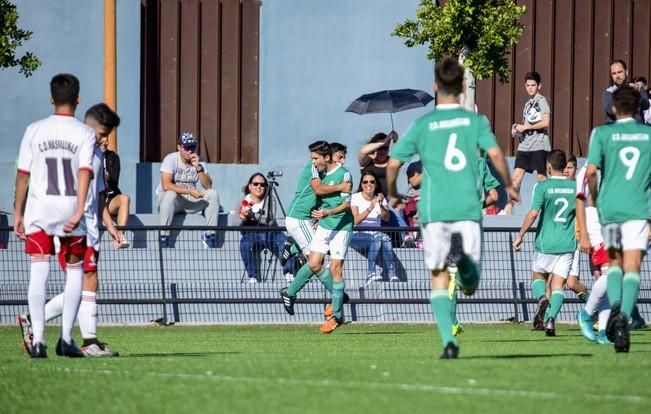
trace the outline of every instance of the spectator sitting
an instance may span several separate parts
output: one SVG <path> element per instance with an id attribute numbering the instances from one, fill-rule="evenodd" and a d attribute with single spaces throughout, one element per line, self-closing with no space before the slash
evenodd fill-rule
<path id="1" fill-rule="evenodd" d="M 160 171 L 161 181 L 157 191 L 157 202 L 160 212 L 160 224 L 165 227 L 171 224 L 174 214 L 179 212 L 192 213 L 204 212 L 208 226 L 216 226 L 219 209 L 218 193 L 212 189 L 212 181 L 206 170 L 205 162 L 196 154 L 197 140 L 191 132 L 185 132 L 179 138 L 177 142 L 178 151 L 167 155 L 161 164 Z M 205 248 L 216 248 L 216 237 L 214 232 L 209 232 L 202 235 L 201 239 Z M 160 242 L 162 248 L 170 247 L 169 231 L 162 231 Z M 205 190 L 201 191 L 196 188 L 199 181 Z"/>
<path id="2" fill-rule="evenodd" d="M 419 160 L 409 164 L 406 171 L 407 178 L 409 186 L 405 199 L 404 216 L 409 227 L 419 227 L 420 225 L 418 218 L 417 204 L 420 197 L 420 187 L 422 171 L 422 162 Z M 407 232 L 404 237 L 403 247 L 422 247 L 422 239 L 420 236 L 419 232 Z"/>
<path id="3" fill-rule="evenodd" d="M 120 159 L 117 153 L 108 149 L 108 140 L 102 140 L 99 147 L 104 156 L 104 176 L 106 184 L 106 188 L 105 192 L 106 198 L 100 200 L 100 211 L 102 211 L 105 205 L 111 216 L 117 216 L 117 226 L 126 226 L 129 215 L 130 199 L 128 195 L 122 193 L 118 187 L 120 172 Z M 96 122 L 112 129 L 118 127 L 120 123 L 120 117 L 114 112 L 103 102 L 92 107 L 86 112 L 85 117 L 87 122 Z M 120 231 L 120 240 L 119 247 L 124 248 L 128 247 L 129 243 L 124 232 Z"/>
<path id="4" fill-rule="evenodd" d="M 362 174 L 359 191 L 351 196 L 351 208 L 356 227 L 379 227 L 382 219 L 387 220 L 389 215 L 388 203 L 379 189 L 379 181 L 376 175 L 371 171 L 367 171 Z M 380 249 L 382 250 L 383 266 L 390 281 L 395 282 L 400 281 L 395 272 L 394 263 L 394 254 L 392 248 L 391 238 L 386 234 L 380 231 L 354 231 L 351 240 L 351 247 L 356 248 L 368 248 L 368 274 L 366 280 L 367 285 L 373 282 L 382 280 L 382 276 L 375 273 L 375 265 Z"/>
<path id="5" fill-rule="evenodd" d="M 244 231 L 240 243 L 240 252 L 250 283 L 256 283 L 259 279 L 257 264 L 258 254 L 266 248 L 279 258 L 282 254 L 284 244 L 287 238 L 284 233 L 277 231 Z M 245 196 L 238 204 L 242 226 L 257 226 L 276 225 L 275 218 L 268 215 L 268 210 L 264 210 L 264 205 L 267 194 L 268 186 L 267 180 L 262 173 L 256 172 L 249 179 L 247 184 L 243 189 Z M 286 279 L 289 283 L 293 280 L 292 267 L 292 261 L 287 261 L 283 267 Z"/>

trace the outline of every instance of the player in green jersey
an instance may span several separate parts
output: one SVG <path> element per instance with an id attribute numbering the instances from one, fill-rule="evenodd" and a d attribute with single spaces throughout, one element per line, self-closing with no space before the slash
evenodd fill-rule
<path id="1" fill-rule="evenodd" d="M 538 330 L 542 328 L 547 336 L 555 336 L 555 320 L 564 300 L 564 287 L 571 268 L 576 248 L 575 225 L 575 208 L 576 184 L 564 175 L 564 170 L 567 164 L 567 155 L 561 150 L 551 150 L 547 157 L 547 165 L 548 179 L 537 183 L 534 187 L 531 208 L 524 220 L 520 231 L 513 244 L 514 250 L 519 251 L 525 234 L 538 218 L 538 223 L 535 241 L 535 254 L 532 268 L 533 276 L 531 287 L 533 297 L 538 300 L 538 309 L 534 318 L 534 328 Z M 551 301 L 545 297 L 546 281 L 551 276 Z"/>
<path id="2" fill-rule="evenodd" d="M 320 330 L 324 333 L 330 333 L 343 323 L 344 282 L 342 272 L 343 262 L 345 258 L 353 227 L 353 217 L 350 211 L 350 192 L 331 192 L 318 197 L 321 203 L 319 209 L 312 211 L 311 216 L 319 220 L 313 239 L 309 247 L 308 263 L 299 269 L 294 280 L 288 288 L 281 290 L 281 296 L 285 309 L 291 316 L 294 312 L 293 308 L 297 293 L 301 290 L 313 275 L 321 275 L 325 255 L 330 251 L 330 272 L 332 276 L 332 313 Z M 343 185 L 348 182 L 352 187 L 352 180 L 350 172 L 344 167 L 334 162 L 332 158 L 332 150 L 329 144 L 324 141 L 316 145 L 310 147 L 312 162 L 315 168 L 320 172 L 324 173 L 322 179 L 323 184 L 330 186 Z"/>
<path id="3" fill-rule="evenodd" d="M 479 284 L 481 249 L 481 189 L 478 184 L 478 151 L 485 150 L 502 177 L 509 194 L 516 202 L 520 197 L 512 186 L 506 162 L 485 117 L 463 109 L 460 105 L 459 95 L 464 91 L 463 76 L 464 70 L 454 58 L 444 58 L 437 64 L 435 72 L 436 83 L 434 87 L 438 102 L 435 110 L 417 119 L 393 148 L 387 170 L 387 180 L 392 204 L 396 205 L 400 199 L 396 185 L 397 173 L 403 163 L 411 160 L 413 155 L 419 155 L 423 165 L 422 183 L 418 211 L 423 234 L 425 263 L 432 273 L 432 286 L 431 303 L 444 349 L 441 358 L 449 359 L 458 357 L 459 348 L 456 338 L 452 335 L 451 302 L 448 293 L 449 278 L 447 263 L 452 233 L 461 233 L 464 254 L 458 264 L 458 281 L 460 289 L 467 295 L 472 295 Z"/>
<path id="4" fill-rule="evenodd" d="M 630 347 L 628 323 L 639 293 L 641 261 L 647 246 L 649 230 L 649 195 L 648 188 L 651 176 L 651 127 L 636 122 L 633 117 L 638 112 L 639 92 L 633 88 L 624 85 L 612 94 L 613 110 L 617 122 L 595 128 L 592 132 L 590 143 L 586 175 L 590 192 L 596 202 L 604 240 L 609 258 L 609 265 L 607 275 L 607 296 L 612 308 L 606 329 L 607 338 L 614 343 L 615 352 L 628 352 Z M 601 184 L 597 184 L 597 170 L 601 171 Z"/>

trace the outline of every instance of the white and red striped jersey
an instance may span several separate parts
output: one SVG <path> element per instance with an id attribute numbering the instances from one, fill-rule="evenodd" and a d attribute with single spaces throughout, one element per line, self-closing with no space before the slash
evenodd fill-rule
<path id="1" fill-rule="evenodd" d="M 60 115 L 55 114 L 31 124 L 27 127 L 21 143 L 17 167 L 18 171 L 30 175 L 29 185 L 24 216 L 25 232 L 30 234 L 43 230 L 47 235 L 76 236 L 87 234 L 84 219 L 72 233 L 64 233 L 63 226 L 75 214 L 77 203 L 78 173 L 82 168 L 92 172 L 92 163 L 96 140 L 94 130 L 72 116 Z"/>
<path id="2" fill-rule="evenodd" d="M 593 248 L 597 248 L 603 242 L 603 238 L 597 209 L 589 202 L 590 194 L 586 177 L 587 163 L 578 171 L 576 176 L 577 192 L 577 198 L 580 198 L 585 201 L 586 224 L 589 240 Z M 599 183 L 601 179 L 599 170 L 597 170 L 597 182 Z"/>
<path id="3" fill-rule="evenodd" d="M 100 241 L 99 224 L 102 218 L 99 212 L 99 198 L 106 188 L 104 172 L 104 158 L 100 149 L 96 147 L 94 153 L 92 165 L 93 171 L 93 175 L 90 183 L 85 206 L 85 218 L 87 234 L 87 246 L 92 247 L 95 251 L 99 251 Z"/>

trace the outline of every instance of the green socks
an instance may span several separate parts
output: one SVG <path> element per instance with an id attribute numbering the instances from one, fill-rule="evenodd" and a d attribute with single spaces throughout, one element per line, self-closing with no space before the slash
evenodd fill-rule
<path id="1" fill-rule="evenodd" d="M 327 291 L 331 293 L 333 292 L 333 282 L 332 275 L 328 268 L 324 267 L 322 271 L 318 275 L 318 277 L 320 281 Z"/>
<path id="2" fill-rule="evenodd" d="M 452 333 L 451 306 L 451 301 L 447 289 L 438 289 L 432 291 L 430 300 L 431 304 L 432 312 L 437 322 L 439 333 L 444 347 L 451 342 L 456 345 L 458 344 Z"/>
<path id="3" fill-rule="evenodd" d="M 475 289 L 478 287 L 480 278 L 480 273 L 478 265 L 474 261 L 464 254 L 459 262 L 457 266 L 458 270 L 457 276 L 457 280 L 460 288 L 465 289 Z"/>
<path id="4" fill-rule="evenodd" d="M 621 268 L 618 266 L 609 266 L 607 274 L 607 294 L 610 305 L 613 306 L 616 302 L 621 304 L 622 296 L 623 273 Z"/>
<path id="5" fill-rule="evenodd" d="M 557 290 L 553 290 L 551 294 L 550 307 L 549 305 L 548 312 L 545 319 L 552 318 L 556 319 L 557 316 L 560 310 L 564 300 L 564 294 L 562 288 Z"/>
<path id="6" fill-rule="evenodd" d="M 314 273 L 312 271 L 307 263 L 301 267 L 297 273 L 294 279 L 288 287 L 287 290 L 287 294 L 292 297 L 297 295 L 297 294 L 308 282 Z"/>
<path id="7" fill-rule="evenodd" d="M 332 297 L 333 315 L 340 321 L 343 317 L 343 303 L 344 295 L 345 283 L 342 279 L 341 281 L 333 282 Z"/>
<path id="8" fill-rule="evenodd" d="M 531 289 L 533 297 L 537 300 L 539 300 L 543 297 L 545 296 L 546 290 L 546 284 L 545 280 L 541 279 L 534 279 L 531 284 Z"/>
<path id="9" fill-rule="evenodd" d="M 638 297 L 640 282 L 640 273 L 628 272 L 623 276 L 623 281 L 621 307 L 621 311 L 627 318 L 630 322 L 632 312 Z"/>

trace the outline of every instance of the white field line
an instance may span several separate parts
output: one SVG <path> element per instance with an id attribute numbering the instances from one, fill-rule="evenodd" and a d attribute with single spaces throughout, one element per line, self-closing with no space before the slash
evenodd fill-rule
<path id="1" fill-rule="evenodd" d="M 417 384 L 349 381 L 342 381 L 327 379 L 320 380 L 314 379 L 304 379 L 234 376 L 214 374 L 211 370 L 201 373 L 145 372 L 118 370 L 71 368 L 57 368 L 32 366 L 27 370 L 36 371 L 53 371 L 65 373 L 113 376 L 142 376 L 162 378 L 173 378 L 204 381 L 209 380 L 217 382 L 250 383 L 321 387 L 330 386 L 341 388 L 354 388 L 372 390 L 382 390 L 403 391 L 421 393 L 434 393 L 446 395 L 462 395 L 528 398 L 547 400 L 561 399 L 574 400 L 584 398 L 597 401 L 616 401 L 641 404 L 651 404 L 651 397 L 634 395 L 591 394 L 587 393 L 582 394 L 490 388 L 446 386 L 440 386 L 425 384 Z M 11 371 L 6 367 L 0 367 L 0 371 Z"/>

